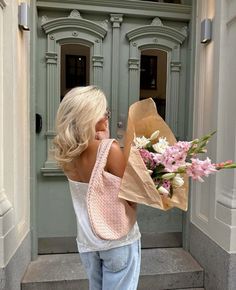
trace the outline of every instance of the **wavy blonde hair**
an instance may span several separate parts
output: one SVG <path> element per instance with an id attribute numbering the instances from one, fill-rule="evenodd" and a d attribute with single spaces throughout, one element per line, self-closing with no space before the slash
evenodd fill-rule
<path id="1" fill-rule="evenodd" d="M 107 100 L 102 90 L 95 86 L 88 86 L 86 87 L 77 87 L 69 91 L 62 100 L 58 109 L 56 119 L 56 137 L 54 138 L 55 152 L 55 158 L 63 169 L 86 149 L 90 140 L 95 140 L 95 127 L 98 121 L 103 118 L 107 107 Z"/>

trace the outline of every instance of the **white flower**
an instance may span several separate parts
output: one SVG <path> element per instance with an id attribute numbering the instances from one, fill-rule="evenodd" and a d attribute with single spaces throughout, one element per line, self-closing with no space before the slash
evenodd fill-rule
<path id="1" fill-rule="evenodd" d="M 157 131 L 153 132 L 149 139 L 151 141 L 155 140 L 158 136 L 160 132 L 159 130 L 155 130 Z"/>
<path id="2" fill-rule="evenodd" d="M 153 171 L 148 169 L 148 172 L 151 176 L 153 172 Z"/>
<path id="3" fill-rule="evenodd" d="M 141 137 L 136 137 L 134 140 L 135 145 L 137 149 L 140 149 L 145 148 L 148 143 L 150 143 L 150 140 L 143 136 Z"/>
<path id="4" fill-rule="evenodd" d="M 166 138 L 161 137 L 157 143 L 153 145 L 153 149 L 158 153 L 162 154 L 164 153 L 166 149 L 169 145 L 168 140 L 167 142 Z"/>
<path id="5" fill-rule="evenodd" d="M 173 179 L 172 181 L 172 185 L 175 187 L 180 187 L 184 184 L 184 180 L 183 179 L 180 175 L 181 174 L 177 174 Z"/>
<path id="6" fill-rule="evenodd" d="M 159 188 L 157 189 L 159 193 L 165 196 L 169 196 L 169 191 L 162 186 L 159 186 L 161 187 L 157 187 Z"/>

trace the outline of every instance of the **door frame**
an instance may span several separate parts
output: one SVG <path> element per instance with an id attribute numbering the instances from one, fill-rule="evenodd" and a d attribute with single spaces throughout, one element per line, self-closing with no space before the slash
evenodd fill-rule
<path id="1" fill-rule="evenodd" d="M 36 98 L 36 65 L 34 60 L 37 52 L 37 45 L 36 41 L 38 25 L 38 9 L 47 9 L 51 8 L 58 9 L 62 9 L 70 11 L 77 8 L 77 1 L 73 0 L 70 0 L 65 4 L 55 0 L 43 1 L 36 1 L 31 2 L 31 37 L 30 74 L 30 106 L 31 110 L 30 115 L 30 131 L 31 135 L 30 144 L 30 206 L 31 242 L 32 240 L 31 248 L 32 260 L 37 259 L 38 247 L 37 222 L 37 193 L 36 150 L 35 118 L 37 101 Z M 188 91 L 189 95 L 193 95 L 194 87 L 194 74 L 195 46 L 194 41 L 195 31 L 196 5 L 193 0 L 192 6 L 185 5 L 157 3 L 146 2 L 142 3 L 136 3 L 135 6 L 133 1 L 120 0 L 118 4 L 111 0 L 101 1 L 99 3 L 95 0 L 91 0 L 89 4 L 91 8 L 91 11 L 107 12 L 108 14 L 115 13 L 120 13 L 142 17 L 144 16 L 159 17 L 163 19 L 168 16 L 168 19 L 188 21 L 190 26 L 189 33 L 191 40 L 190 46 L 191 48 L 191 54 L 188 65 L 190 70 L 189 79 L 189 86 Z M 190 218 L 190 211 L 189 211 L 183 215 L 183 245 L 187 250 L 189 247 L 189 242 L 188 237 Z M 192 114 L 189 114 L 189 119 L 187 131 L 187 138 L 190 140 L 192 136 L 192 125 L 193 123 Z M 88 5 L 87 0 L 81 0 L 79 11 L 88 11 Z M 188 105 L 189 112 L 191 112 L 193 108 L 193 99 L 190 97 Z M 130 66 L 132 63 L 131 59 Z"/>

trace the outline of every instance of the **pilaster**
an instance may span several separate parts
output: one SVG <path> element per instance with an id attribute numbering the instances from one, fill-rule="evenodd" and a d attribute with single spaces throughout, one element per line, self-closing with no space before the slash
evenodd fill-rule
<path id="1" fill-rule="evenodd" d="M 8 234 L 13 227 L 13 208 L 11 202 L 9 201 L 5 187 L 4 172 L 6 163 L 5 162 L 4 153 L 7 149 L 5 145 L 7 144 L 4 141 L 6 131 L 8 130 L 6 122 L 6 119 L 4 119 L 4 105 L 5 107 L 4 98 L 4 80 L 3 82 L 4 72 L 3 61 L 4 57 L 3 52 L 3 44 L 5 40 L 4 37 L 4 17 L 5 9 L 7 2 L 3 0 L 0 0 L 0 267 L 3 267 L 5 263 L 5 256 L 7 256 L 5 252 L 6 243 L 6 239 Z"/>
<path id="2" fill-rule="evenodd" d="M 3 141 L 4 135 L 4 126 L 6 125 L 4 122 L 3 116 L 4 110 L 4 103 L 3 82 L 3 41 L 4 43 L 3 30 L 4 25 L 3 18 L 4 9 L 6 6 L 6 1 L 2 0 L 0 0 L 0 223 L 5 221 L 3 220 L 4 216 L 12 207 L 12 206 L 5 193 L 3 176 L 4 166 L 4 145 Z M 2 236 L 2 232 L 0 232 L 1 237 Z M 1 228 L 1 223 L 0 226 Z"/>
<path id="3" fill-rule="evenodd" d="M 169 110 L 167 109 L 168 114 L 166 114 L 166 118 L 168 122 L 171 126 L 172 130 L 177 138 L 178 138 L 177 133 L 178 135 L 178 117 L 179 111 L 178 113 L 179 103 L 179 92 L 180 80 L 181 62 L 179 61 L 172 61 L 170 64 L 171 83 L 170 92 L 171 99 L 170 100 L 171 104 L 169 104 L 167 99 L 167 106 L 168 108 L 168 104 L 170 108 Z"/>
<path id="4" fill-rule="evenodd" d="M 93 79 L 93 83 L 99 87 L 102 87 L 103 77 L 102 79 L 103 63 L 103 59 L 105 59 L 101 56 L 96 55 L 92 57 L 93 67 L 93 73 L 94 71 Z"/>
<path id="5" fill-rule="evenodd" d="M 130 58 L 128 62 L 129 74 L 129 104 L 135 103 L 134 102 L 137 100 L 136 95 L 137 97 L 139 93 L 140 71 L 140 60 L 136 58 Z M 132 43 L 131 46 L 137 46 L 137 44 L 136 43 Z M 135 86 L 133 86 L 133 84 L 138 84 Z"/>
<path id="6" fill-rule="evenodd" d="M 58 58 L 57 53 L 53 52 L 47 52 L 46 55 L 47 77 L 47 83 L 51 84 L 53 85 L 48 86 L 47 89 L 47 129 L 46 133 L 47 139 L 47 160 L 45 163 L 45 167 L 55 167 L 55 161 L 53 157 L 53 146 L 52 142 L 55 135 L 55 126 L 54 122 L 55 122 L 54 118 L 55 118 L 56 111 L 55 111 L 58 105 L 58 97 L 59 95 L 57 81 L 57 72 Z M 50 37 L 53 41 L 54 37 L 55 36 L 51 35 Z"/>
<path id="7" fill-rule="evenodd" d="M 215 162 L 219 162 L 231 159 L 236 161 L 236 132 L 235 128 L 236 118 L 235 112 L 236 102 L 235 95 L 236 85 L 230 76 L 235 74 L 236 61 L 234 55 L 236 24 L 236 4 L 232 1 L 198 1 L 197 6 L 196 33 L 195 86 L 194 109 L 194 137 L 196 138 L 215 130 L 218 132 L 212 139 L 208 147 L 208 155 Z M 236 253 L 236 184 L 235 169 L 233 170 L 223 170 L 210 177 L 202 184 L 197 184 L 193 183 L 192 190 L 192 195 L 191 222 L 227 252 L 232 253 Z M 213 24 L 213 28 L 212 41 L 206 45 L 200 43 L 200 33 L 201 21 L 205 18 L 214 19 Z"/>
<path id="8" fill-rule="evenodd" d="M 119 81 L 120 65 L 119 67 L 120 59 L 120 30 L 121 24 L 123 21 L 123 15 L 121 14 L 111 14 L 110 16 L 110 20 L 112 24 L 112 62 L 111 69 L 112 67 L 111 75 L 112 73 L 111 90 L 111 103 L 112 119 L 113 119 L 111 131 L 111 135 L 116 138 L 116 133 L 118 121 L 118 117 L 119 111 L 118 113 L 117 108 L 119 108 Z"/>
<path id="9" fill-rule="evenodd" d="M 235 35 L 236 31 L 236 5 L 234 1 L 227 1 L 220 4 L 221 12 L 221 16 L 219 19 L 221 28 L 220 43 L 220 59 L 224 59 L 220 66 L 220 78 L 218 110 L 217 129 L 217 160 L 233 159 L 236 163 L 236 131 L 235 127 L 236 121 L 235 109 L 236 103 L 235 96 L 236 84 L 230 76 L 236 74 L 236 61 L 234 57 L 235 53 L 234 49 L 236 45 Z M 230 239 L 229 248 L 232 252 L 236 252 L 236 173 L 236 169 L 229 171 L 224 171 L 217 176 L 216 183 L 216 218 L 230 227 Z"/>

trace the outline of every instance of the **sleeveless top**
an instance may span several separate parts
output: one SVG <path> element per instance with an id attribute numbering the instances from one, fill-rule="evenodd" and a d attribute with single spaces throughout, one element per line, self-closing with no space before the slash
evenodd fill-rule
<path id="1" fill-rule="evenodd" d="M 97 251 L 106 250 L 130 244 L 140 238 L 140 233 L 137 221 L 134 225 L 128 234 L 120 239 L 114 240 L 104 240 L 95 235 L 92 229 L 88 213 L 87 194 L 89 186 L 89 183 L 85 183 L 81 182 L 73 181 L 68 178 L 71 195 L 77 222 L 77 241 L 78 251 L 82 253 L 83 252 Z M 100 148 L 102 145 L 102 140 L 99 146 L 95 164 L 102 161 L 101 155 L 99 157 Z"/>

